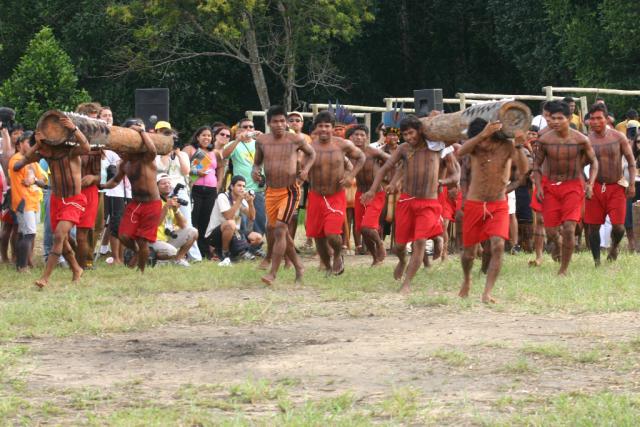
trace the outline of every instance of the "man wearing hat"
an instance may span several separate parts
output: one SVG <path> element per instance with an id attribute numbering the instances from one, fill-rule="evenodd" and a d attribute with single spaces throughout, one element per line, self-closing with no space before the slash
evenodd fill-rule
<path id="1" fill-rule="evenodd" d="M 185 267 L 191 266 L 185 258 L 187 253 L 197 239 L 198 235 L 198 231 L 193 227 L 188 225 L 188 221 L 179 209 L 181 201 L 177 195 L 172 195 L 173 187 L 171 181 L 171 177 L 165 173 L 158 174 L 156 181 L 162 204 L 160 219 L 157 229 L 156 236 L 157 240 L 151 244 L 151 247 L 156 253 L 158 260 L 173 260 L 175 264 Z"/>

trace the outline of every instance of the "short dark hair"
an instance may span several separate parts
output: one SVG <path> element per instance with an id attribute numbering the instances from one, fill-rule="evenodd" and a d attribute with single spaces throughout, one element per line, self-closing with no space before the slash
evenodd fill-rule
<path id="1" fill-rule="evenodd" d="M 569 117 L 571 116 L 569 105 L 565 101 L 549 101 L 546 106 L 546 110 L 551 114 L 562 113 L 564 116 Z"/>
<path id="2" fill-rule="evenodd" d="M 626 114 L 626 118 L 630 120 L 635 120 L 639 117 L 638 112 L 634 109 L 629 109 Z"/>
<path id="3" fill-rule="evenodd" d="M 135 125 L 144 126 L 144 122 L 142 119 L 138 118 L 127 118 L 122 125 L 122 127 L 128 128 Z"/>
<path id="4" fill-rule="evenodd" d="M 481 132 L 482 132 L 488 123 L 486 120 L 479 117 L 476 118 L 470 122 L 467 130 L 467 134 L 468 138 L 472 138 L 476 136 Z"/>
<path id="5" fill-rule="evenodd" d="M 267 110 L 266 115 L 267 119 L 267 123 L 269 123 L 274 116 L 278 116 L 281 115 L 285 117 L 286 120 L 287 116 L 287 112 L 285 108 L 283 106 L 279 105 L 273 105 Z"/>
<path id="6" fill-rule="evenodd" d="M 362 131 L 367 135 L 369 135 L 369 130 L 367 126 L 363 124 L 359 124 L 348 128 L 345 133 L 345 136 L 347 139 L 357 131 Z"/>
<path id="7" fill-rule="evenodd" d="M 21 136 L 17 138 L 16 142 L 16 146 L 26 140 L 29 140 L 33 138 L 31 137 L 35 134 L 34 133 L 33 131 L 25 131 Z M 31 141 L 30 140 L 30 145 L 31 145 Z"/>
<path id="8" fill-rule="evenodd" d="M 546 106 L 548 102 L 549 101 L 542 101 L 540 104 L 540 111 L 546 110 Z"/>
<path id="9" fill-rule="evenodd" d="M 249 118 L 245 117 L 244 117 L 240 119 L 237 124 L 238 127 L 241 127 L 242 123 L 247 122 L 252 122 L 253 124 L 253 120 Z"/>
<path id="10" fill-rule="evenodd" d="M 318 124 L 323 123 L 329 123 L 333 126 L 335 126 L 335 116 L 332 112 L 325 110 L 320 112 L 314 117 L 313 124 L 313 128 L 315 128 Z"/>
<path id="11" fill-rule="evenodd" d="M 19 123 L 15 123 L 8 129 L 9 133 L 11 133 L 17 130 L 20 130 L 25 131 L 25 129 L 23 125 Z"/>
<path id="12" fill-rule="evenodd" d="M 400 123 L 400 131 L 402 132 L 406 131 L 410 129 L 414 129 L 418 131 L 422 130 L 422 122 L 414 115 L 408 115 L 408 116 L 402 119 Z"/>
<path id="13" fill-rule="evenodd" d="M 241 181 L 246 183 L 246 180 L 244 176 L 240 175 L 234 175 L 231 180 L 230 182 L 230 186 L 232 187 L 236 184 Z"/>
<path id="14" fill-rule="evenodd" d="M 602 102 L 606 103 L 605 99 L 602 97 L 596 97 L 595 100 L 596 104 L 599 101 L 604 101 Z"/>
<path id="15" fill-rule="evenodd" d="M 603 113 L 603 114 L 606 119 L 608 115 L 608 111 L 606 105 L 599 103 L 594 103 L 589 109 L 589 116 L 592 116 L 594 113 L 599 111 Z"/>
<path id="16" fill-rule="evenodd" d="M 562 98 L 562 101 L 567 103 L 576 102 L 575 99 L 570 96 L 569 96 Z"/>
<path id="17" fill-rule="evenodd" d="M 539 126 L 535 125 L 531 125 L 529 129 L 530 132 L 539 132 Z"/>

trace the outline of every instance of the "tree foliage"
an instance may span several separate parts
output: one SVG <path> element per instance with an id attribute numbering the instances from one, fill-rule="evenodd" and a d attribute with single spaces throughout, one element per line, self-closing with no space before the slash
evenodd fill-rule
<path id="1" fill-rule="evenodd" d="M 34 37 L 10 78 L 6 80 L 0 88 L 0 104 L 13 106 L 17 111 L 21 121 L 33 128 L 42 113 L 50 109 L 73 110 L 78 103 L 89 101 L 90 97 L 87 92 L 78 88 L 78 80 L 72 63 L 69 57 L 54 37 L 51 28 L 44 27 Z"/>

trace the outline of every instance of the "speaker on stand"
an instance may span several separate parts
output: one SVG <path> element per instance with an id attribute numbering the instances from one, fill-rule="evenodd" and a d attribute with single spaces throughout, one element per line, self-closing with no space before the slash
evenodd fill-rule
<path id="1" fill-rule="evenodd" d="M 414 90 L 414 106 L 417 117 L 426 117 L 432 110 L 443 111 L 443 100 L 442 89 L 424 89 L 420 90 Z"/>
<path id="2" fill-rule="evenodd" d="M 145 89 L 135 89 L 135 116 L 142 119 L 144 121 L 146 129 L 152 129 L 158 121 L 169 121 L 170 113 L 169 88 L 145 88 Z"/>

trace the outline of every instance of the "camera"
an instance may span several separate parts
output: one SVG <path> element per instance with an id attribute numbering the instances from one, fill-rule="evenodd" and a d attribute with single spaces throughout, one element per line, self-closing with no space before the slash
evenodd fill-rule
<path id="1" fill-rule="evenodd" d="M 247 189 L 247 193 L 252 197 L 255 197 L 255 191 L 251 189 L 250 189 L 248 191 Z"/>
<path id="2" fill-rule="evenodd" d="M 258 181 L 257 182 L 258 186 L 261 188 L 265 187 L 266 183 L 266 177 L 264 173 L 261 173 Z"/>
<path id="3" fill-rule="evenodd" d="M 638 134 L 638 128 L 634 126 L 632 127 L 628 127 L 626 130 L 626 134 L 628 139 L 634 142 Z"/>
<path id="4" fill-rule="evenodd" d="M 10 129 L 13 126 L 15 117 L 15 112 L 13 109 L 6 107 L 0 107 L 0 129 L 6 128 Z"/>
<path id="5" fill-rule="evenodd" d="M 254 138 L 258 135 L 259 135 L 260 132 L 258 131 L 250 131 L 251 132 L 247 132 L 246 136 L 247 134 L 248 137 L 253 139 Z"/>
<path id="6" fill-rule="evenodd" d="M 177 198 L 177 202 L 182 206 L 186 206 L 190 203 L 189 202 L 185 200 L 178 197 L 178 193 L 184 188 L 185 188 L 185 185 L 181 183 L 178 183 L 174 188 L 169 198 Z"/>
<path id="7" fill-rule="evenodd" d="M 173 239 L 177 239 L 178 236 L 177 233 L 168 228 L 165 227 L 164 231 L 165 235 Z"/>

